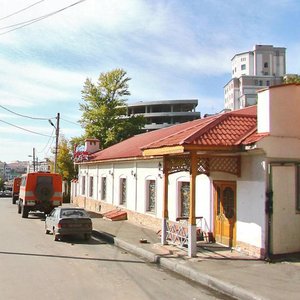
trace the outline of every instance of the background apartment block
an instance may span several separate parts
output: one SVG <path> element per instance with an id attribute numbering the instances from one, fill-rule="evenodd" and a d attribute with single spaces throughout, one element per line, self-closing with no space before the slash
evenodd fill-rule
<path id="1" fill-rule="evenodd" d="M 195 111 L 198 104 L 198 99 L 185 99 L 181 100 L 166 100 L 143 102 L 143 101 L 127 105 L 127 115 L 143 115 L 146 120 L 145 131 L 150 131 L 167 127 L 172 125 L 194 120 L 200 118 L 200 112 Z"/>
<path id="2" fill-rule="evenodd" d="M 286 48 L 280 47 L 274 47 L 271 45 L 255 45 L 252 51 L 245 52 L 236 54 L 231 60 L 232 66 L 232 78 L 224 87 L 224 104 L 225 109 L 235 110 L 256 104 L 257 102 L 257 91 L 265 87 L 281 84 L 283 81 L 283 77 L 286 72 Z"/>

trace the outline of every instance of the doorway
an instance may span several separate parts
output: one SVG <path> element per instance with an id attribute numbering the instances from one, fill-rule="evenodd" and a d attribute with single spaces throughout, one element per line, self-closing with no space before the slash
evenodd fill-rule
<path id="1" fill-rule="evenodd" d="M 216 242 L 220 243 L 229 247 L 235 246 L 236 242 L 236 182 L 232 181 L 213 181 L 214 191 L 214 234 Z"/>

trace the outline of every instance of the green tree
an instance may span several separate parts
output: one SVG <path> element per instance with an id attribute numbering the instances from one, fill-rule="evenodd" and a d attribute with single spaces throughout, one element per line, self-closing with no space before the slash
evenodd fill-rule
<path id="1" fill-rule="evenodd" d="M 289 75 L 284 78 L 284 82 L 285 84 L 296 83 L 300 83 L 300 75 L 294 74 L 293 75 Z"/>
<path id="2" fill-rule="evenodd" d="M 64 201 L 65 202 L 69 202 L 70 200 L 70 196 L 71 180 L 77 175 L 73 160 L 73 149 L 71 143 L 63 136 L 61 136 L 60 139 L 58 146 L 57 163 L 57 172 L 62 176 L 65 186 L 65 191 L 63 195 Z M 54 162 L 51 162 L 51 169 L 53 173 L 54 166 Z"/>
<path id="3" fill-rule="evenodd" d="M 70 143 L 66 138 L 62 136 L 60 139 L 58 147 L 57 162 L 57 167 L 58 173 L 62 175 L 63 179 L 63 180 L 70 181 L 75 177 L 75 171 L 73 159 L 73 151 L 72 147 Z"/>
<path id="4" fill-rule="evenodd" d="M 4 181 L 2 177 L 0 177 L 0 191 L 3 190 L 4 186 Z"/>
<path id="5" fill-rule="evenodd" d="M 126 96 L 130 95 L 128 83 L 130 79 L 127 74 L 123 69 L 116 69 L 105 73 L 101 73 L 96 84 L 92 83 L 91 79 L 86 79 L 82 92 L 82 98 L 85 102 L 80 104 L 80 109 L 82 112 L 82 116 L 79 122 L 85 130 L 84 138 L 97 138 L 100 142 L 100 146 L 102 149 L 119 142 L 136 134 L 140 133 L 145 124 L 145 118 L 142 116 L 126 116 L 127 109 L 126 106 Z"/>

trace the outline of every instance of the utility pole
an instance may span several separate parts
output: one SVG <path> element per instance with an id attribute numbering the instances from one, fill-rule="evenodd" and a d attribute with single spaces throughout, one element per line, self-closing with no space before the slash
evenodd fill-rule
<path id="1" fill-rule="evenodd" d="M 35 148 L 33 148 L 33 156 L 32 154 L 33 160 L 33 172 L 35 172 Z"/>
<path id="2" fill-rule="evenodd" d="M 54 173 L 58 172 L 57 171 L 57 159 L 58 149 L 59 133 L 59 125 L 60 117 L 60 113 L 57 113 L 57 117 L 56 120 L 57 118 L 56 129 L 56 136 L 55 153 L 54 169 Z"/>

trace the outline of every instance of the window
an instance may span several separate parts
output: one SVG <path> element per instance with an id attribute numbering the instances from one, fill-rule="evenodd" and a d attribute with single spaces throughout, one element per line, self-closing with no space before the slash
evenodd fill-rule
<path id="1" fill-rule="evenodd" d="M 266 61 L 264 64 L 264 68 L 268 68 L 268 63 Z"/>
<path id="2" fill-rule="evenodd" d="M 102 177 L 101 180 L 101 198 L 102 200 L 106 200 L 106 193 L 107 187 L 106 182 L 107 184 L 106 179 L 106 177 Z"/>
<path id="3" fill-rule="evenodd" d="M 188 182 L 180 182 L 180 191 L 179 189 L 180 195 L 180 216 L 183 217 L 188 217 L 189 215 L 190 197 L 190 183 Z"/>
<path id="4" fill-rule="evenodd" d="M 127 185 L 126 178 L 121 178 L 120 181 L 120 204 L 122 205 L 126 205 L 127 191 Z"/>
<path id="5" fill-rule="evenodd" d="M 89 182 L 89 197 L 93 197 L 93 183 L 94 181 L 92 176 L 91 175 Z"/>
<path id="6" fill-rule="evenodd" d="M 268 86 L 270 86 L 270 81 L 268 79 L 266 82 L 267 87 Z"/>
<path id="7" fill-rule="evenodd" d="M 147 180 L 147 202 L 146 211 L 154 213 L 156 209 L 156 181 L 154 180 Z"/>
<path id="8" fill-rule="evenodd" d="M 263 86 L 263 81 L 261 80 L 259 80 L 259 86 Z"/>
<path id="9" fill-rule="evenodd" d="M 241 70 L 245 70 L 246 68 L 246 64 L 242 64 L 241 66 Z"/>
<path id="10" fill-rule="evenodd" d="M 82 176 L 82 180 L 81 182 L 82 188 L 81 186 L 82 190 L 82 195 L 85 195 L 85 176 Z"/>

